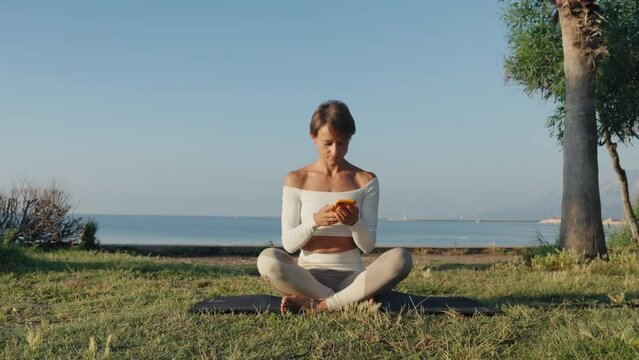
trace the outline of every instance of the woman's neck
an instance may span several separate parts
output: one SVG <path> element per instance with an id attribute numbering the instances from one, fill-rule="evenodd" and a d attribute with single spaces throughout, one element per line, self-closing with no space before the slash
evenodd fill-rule
<path id="1" fill-rule="evenodd" d="M 314 168 L 319 172 L 324 174 L 329 178 L 337 175 L 339 172 L 347 170 L 351 168 L 351 164 L 346 161 L 345 160 L 337 164 L 329 164 L 326 162 L 319 160 L 317 160 L 314 165 Z"/>

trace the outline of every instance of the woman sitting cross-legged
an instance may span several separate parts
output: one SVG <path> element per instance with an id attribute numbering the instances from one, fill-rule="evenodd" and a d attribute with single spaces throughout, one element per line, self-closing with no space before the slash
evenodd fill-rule
<path id="1" fill-rule="evenodd" d="M 364 269 L 361 253 L 369 253 L 375 247 L 379 197 L 379 182 L 374 174 L 354 166 L 345 159 L 351 137 L 355 132 L 355 124 L 347 105 L 338 101 L 330 101 L 320 105 L 311 118 L 310 135 L 317 148 L 318 159 L 309 165 L 288 173 L 283 190 L 282 219 L 282 242 L 284 248 L 289 254 L 301 250 L 297 262 L 286 252 L 273 248 L 266 249 L 258 256 L 257 265 L 260 274 L 282 295 L 281 312 L 302 310 L 325 311 L 335 310 L 350 304 L 368 300 L 376 295 L 393 288 L 411 272 L 412 259 L 407 249 L 395 248 L 384 253 Z M 336 200 L 352 200 L 342 205 L 334 205 Z"/>

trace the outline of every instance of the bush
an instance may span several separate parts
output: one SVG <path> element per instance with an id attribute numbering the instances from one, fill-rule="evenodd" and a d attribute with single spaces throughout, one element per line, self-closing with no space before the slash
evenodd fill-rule
<path id="1" fill-rule="evenodd" d="M 550 254 L 555 254 L 559 250 L 558 246 L 547 241 L 540 232 L 537 231 L 536 244 L 530 247 L 526 248 L 523 254 L 522 253 L 522 258 L 525 264 L 531 265 L 532 260 L 537 257 L 543 257 Z"/>
<path id="2" fill-rule="evenodd" d="M 99 241 L 96 237 L 97 229 L 98 231 L 98 226 L 97 222 L 93 219 L 89 219 L 84 226 L 81 238 L 81 245 L 88 249 L 94 249 L 99 247 Z"/>
<path id="3" fill-rule="evenodd" d="M 633 240 L 631 231 L 628 225 L 623 226 L 613 230 L 608 233 L 606 238 L 607 244 L 609 248 L 624 248 L 631 247 L 635 245 Z"/>
<path id="4" fill-rule="evenodd" d="M 628 224 L 627 224 L 620 227 L 616 227 L 607 232 L 606 237 L 607 245 L 614 250 L 617 249 L 621 250 L 626 249 L 637 248 L 639 245 L 633 240 L 632 235 L 630 228 Z M 639 218 L 639 201 L 634 204 L 633 208 L 635 218 Z"/>
<path id="5" fill-rule="evenodd" d="M 14 187 L 8 194 L 0 190 L 0 238 L 4 244 L 31 245 L 43 247 L 56 247 L 76 244 L 80 241 L 80 237 L 84 226 L 82 217 L 69 216 L 69 212 L 72 208 L 69 195 L 53 182 L 47 187 L 41 188 L 26 184 L 19 187 Z"/>
<path id="6" fill-rule="evenodd" d="M 18 233 L 16 229 L 7 229 L 0 237 L 1 243 L 4 245 L 9 245 L 14 244 Z"/>
<path id="7" fill-rule="evenodd" d="M 583 254 L 579 254 L 573 251 L 570 251 L 555 249 L 553 253 L 549 253 L 544 255 L 537 255 L 530 260 L 530 267 L 535 270 L 558 271 L 570 270 L 582 264 L 589 263 L 589 260 Z"/>
<path id="8" fill-rule="evenodd" d="M 523 264 L 534 270 L 551 271 L 562 271 L 572 269 L 591 262 L 583 254 L 579 254 L 573 251 L 567 251 L 560 248 L 557 243 L 553 244 L 545 240 L 541 233 L 537 233 L 537 244 L 526 249 L 522 256 Z"/>

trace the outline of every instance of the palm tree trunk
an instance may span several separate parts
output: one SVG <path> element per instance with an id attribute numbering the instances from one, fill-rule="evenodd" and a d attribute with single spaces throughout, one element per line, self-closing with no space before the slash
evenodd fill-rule
<path id="1" fill-rule="evenodd" d="M 634 241 L 639 243 L 639 225 L 637 219 L 634 215 L 634 213 L 630 199 L 628 182 L 625 170 L 621 166 L 619 156 L 617 150 L 617 144 L 612 141 L 610 133 L 608 131 L 604 131 L 604 140 L 612 161 L 613 167 L 619 178 L 620 183 L 621 197 L 625 215 L 626 221 L 631 230 L 632 236 Z"/>
<path id="2" fill-rule="evenodd" d="M 563 249 L 576 251 L 588 257 L 607 256 L 601 216 L 601 208 L 598 179 L 597 144 L 598 135 L 596 125 L 595 98 L 595 72 L 594 59 L 590 57 L 583 38 L 584 22 L 586 27 L 589 23 L 583 19 L 590 9 L 583 4 L 588 1 L 558 0 L 556 2 L 561 29 L 564 58 L 564 70 L 566 78 L 566 114 L 563 144 L 563 180 L 562 219 L 560 229 L 560 245 Z"/>

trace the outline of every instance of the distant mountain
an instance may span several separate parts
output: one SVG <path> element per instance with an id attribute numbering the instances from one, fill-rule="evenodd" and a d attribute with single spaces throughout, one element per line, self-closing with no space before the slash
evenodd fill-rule
<path id="1" fill-rule="evenodd" d="M 533 220 L 554 217 L 559 217 L 561 214 L 561 201 L 562 193 L 561 189 L 553 189 L 528 206 L 502 209 L 493 211 L 480 212 L 479 217 L 483 218 L 498 219 L 528 219 Z M 605 181 L 600 184 L 600 194 L 602 206 L 602 217 L 605 218 L 623 219 L 624 215 L 621 201 L 619 180 L 616 177 Z M 639 170 L 628 170 L 627 174 L 629 185 L 631 200 L 635 202 L 639 193 Z"/>

